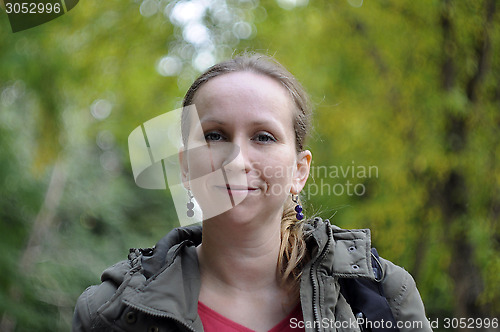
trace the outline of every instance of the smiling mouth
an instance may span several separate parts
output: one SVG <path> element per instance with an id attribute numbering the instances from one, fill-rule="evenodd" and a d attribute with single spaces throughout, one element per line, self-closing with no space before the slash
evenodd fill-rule
<path id="1" fill-rule="evenodd" d="M 228 193 L 230 197 L 232 203 L 234 204 L 234 197 L 239 197 L 246 196 L 259 190 L 259 188 L 255 187 L 242 186 L 234 185 L 225 185 L 227 186 L 221 185 L 223 186 L 216 186 L 216 188 Z"/>
<path id="2" fill-rule="evenodd" d="M 231 185 L 227 184 L 225 185 L 214 185 L 217 189 L 228 194 L 232 206 L 234 207 L 238 204 L 244 199 L 250 195 L 261 189 L 257 187 L 250 187 L 247 185 Z"/>
<path id="3" fill-rule="evenodd" d="M 233 186 L 228 185 L 224 186 L 215 186 L 220 189 L 226 190 L 229 192 L 249 192 L 258 190 L 260 188 L 255 187 L 241 186 Z"/>

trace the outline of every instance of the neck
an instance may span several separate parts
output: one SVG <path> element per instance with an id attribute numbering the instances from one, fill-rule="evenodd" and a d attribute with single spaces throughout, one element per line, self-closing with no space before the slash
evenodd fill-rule
<path id="1" fill-rule="evenodd" d="M 218 292 L 252 293 L 279 288 L 278 283 L 277 264 L 281 240 L 279 215 L 269 220 L 239 224 L 235 223 L 227 224 L 215 219 L 204 221 L 203 228 L 203 237 L 202 244 L 197 248 L 202 280 L 202 284 Z"/>

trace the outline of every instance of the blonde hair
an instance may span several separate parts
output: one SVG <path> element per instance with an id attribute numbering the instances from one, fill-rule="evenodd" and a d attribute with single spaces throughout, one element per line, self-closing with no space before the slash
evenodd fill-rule
<path id="1" fill-rule="evenodd" d="M 214 65 L 196 79 L 186 93 L 183 103 L 184 108 L 192 104 L 196 93 L 200 87 L 214 77 L 233 72 L 248 71 L 265 75 L 279 82 L 288 90 L 296 108 L 294 120 L 295 142 L 297 153 L 303 151 L 310 124 L 310 118 L 312 111 L 307 93 L 293 75 L 274 59 L 268 56 L 252 53 L 244 53 L 226 61 Z M 281 222 L 281 242 L 277 268 L 280 276 L 280 284 L 294 297 L 299 295 L 300 278 L 307 256 L 306 246 L 303 236 L 303 228 L 304 222 L 296 219 L 295 205 L 290 198 L 285 204 Z M 189 134 L 188 112 L 183 112 L 181 122 L 182 139 L 186 147 Z"/>

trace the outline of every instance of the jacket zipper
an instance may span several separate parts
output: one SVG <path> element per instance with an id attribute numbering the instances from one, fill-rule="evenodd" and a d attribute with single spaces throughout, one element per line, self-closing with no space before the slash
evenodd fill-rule
<path id="1" fill-rule="evenodd" d="M 138 311 L 140 311 L 147 314 L 151 316 L 155 316 L 156 317 L 170 319 L 179 323 L 185 327 L 187 329 L 192 332 L 197 332 L 193 327 L 173 316 L 168 314 L 161 314 L 157 312 L 141 307 L 135 305 L 127 301 L 124 301 L 128 306 Z"/>
<path id="2" fill-rule="evenodd" d="M 319 322 L 319 311 L 316 302 L 316 297 L 318 289 L 317 281 L 314 275 L 316 270 L 316 266 L 319 262 L 323 260 L 326 255 L 327 255 L 331 241 L 331 229 L 327 224 L 327 234 L 328 236 L 327 241 L 320 256 L 315 260 L 311 267 L 310 273 L 310 277 L 312 282 L 313 288 L 313 295 L 312 299 L 314 322 Z M 320 327 L 316 327 L 316 331 L 320 331 Z"/>

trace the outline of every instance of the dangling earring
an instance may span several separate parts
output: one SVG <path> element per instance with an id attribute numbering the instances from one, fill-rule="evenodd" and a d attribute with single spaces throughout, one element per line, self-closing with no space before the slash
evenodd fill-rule
<path id="1" fill-rule="evenodd" d="M 304 214 L 302 213 L 303 209 L 301 205 L 299 204 L 298 199 L 299 196 L 297 195 L 293 195 L 292 193 L 292 201 L 297 204 L 295 207 L 296 215 L 296 219 L 300 221 L 301 220 L 304 218 Z"/>
<path id="2" fill-rule="evenodd" d="M 188 190 L 188 193 L 189 201 L 186 205 L 187 207 L 187 216 L 189 217 L 193 217 L 194 215 L 194 203 L 192 201 L 193 196 L 190 190 Z"/>

